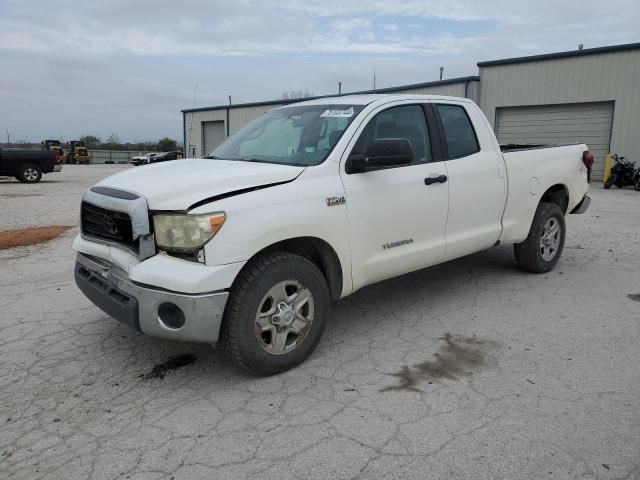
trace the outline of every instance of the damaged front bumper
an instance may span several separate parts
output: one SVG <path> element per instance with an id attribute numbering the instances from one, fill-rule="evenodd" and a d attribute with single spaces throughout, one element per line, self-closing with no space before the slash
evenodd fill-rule
<path id="1" fill-rule="evenodd" d="M 80 290 L 99 308 L 114 318 L 147 335 L 174 340 L 194 342 L 215 343 L 218 339 L 225 306 L 229 294 L 225 291 L 205 293 L 180 293 L 140 284 L 132 281 L 125 271 L 98 258 L 78 253 L 75 268 L 75 281 Z"/>

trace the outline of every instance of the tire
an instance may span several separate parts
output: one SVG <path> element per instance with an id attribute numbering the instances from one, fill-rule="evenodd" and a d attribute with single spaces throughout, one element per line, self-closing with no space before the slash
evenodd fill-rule
<path id="1" fill-rule="evenodd" d="M 42 171 L 38 165 L 32 164 L 25 164 L 20 166 L 17 177 L 21 182 L 26 183 L 37 183 L 41 181 L 42 175 Z"/>
<path id="2" fill-rule="evenodd" d="M 610 174 L 606 181 L 604 183 L 604 189 L 610 189 L 613 184 L 615 183 L 616 179 L 616 175 L 614 174 Z"/>
<path id="3" fill-rule="evenodd" d="M 327 283 L 321 271 L 310 261 L 300 256 L 284 252 L 275 252 L 258 257 L 247 264 L 234 283 L 225 311 L 221 335 L 221 339 L 225 349 L 235 364 L 255 375 L 266 376 L 281 373 L 302 363 L 315 349 L 324 331 L 330 313 L 330 297 Z M 310 295 L 305 303 L 300 296 L 305 296 Z"/>
<path id="4" fill-rule="evenodd" d="M 545 273 L 551 271 L 557 263 L 562 253 L 566 234 L 566 226 L 563 212 L 556 204 L 541 202 L 537 209 L 527 238 L 524 242 L 514 245 L 515 258 L 519 266 L 525 270 L 534 273 Z"/>
<path id="5" fill-rule="evenodd" d="M 640 178 L 638 178 L 635 182 L 634 186 L 634 190 L 636 191 L 640 191 Z"/>

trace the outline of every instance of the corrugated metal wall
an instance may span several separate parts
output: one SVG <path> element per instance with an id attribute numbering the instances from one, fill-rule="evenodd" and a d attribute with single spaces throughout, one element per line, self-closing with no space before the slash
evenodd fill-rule
<path id="1" fill-rule="evenodd" d="M 480 106 L 494 126 L 496 108 L 505 107 L 615 101 L 611 146 L 611 151 L 626 156 L 631 159 L 640 159 L 640 87 L 637 82 L 640 77 L 640 49 L 568 58 L 480 67 L 481 83 Z"/>
<path id="2" fill-rule="evenodd" d="M 221 121 L 226 122 L 226 109 L 206 110 L 186 113 L 184 117 L 185 145 L 186 155 L 191 157 L 191 149 L 188 147 L 191 145 L 195 147 L 195 157 L 199 158 L 204 155 L 203 148 L 203 122 L 214 121 Z"/>
<path id="3" fill-rule="evenodd" d="M 410 89 L 397 89 L 392 93 L 405 94 L 421 94 L 440 95 L 449 96 L 464 97 L 465 91 L 465 82 L 444 85 L 425 87 Z M 469 82 L 473 84 L 478 82 Z"/>
<path id="4" fill-rule="evenodd" d="M 585 103 L 537 106 L 515 107 L 499 107 L 497 111 L 495 132 L 500 143 L 527 143 L 531 144 L 542 143 L 587 143 L 594 156 L 593 179 L 602 179 L 606 155 L 609 151 L 609 146 L 613 113 L 613 102 L 601 102 L 599 103 Z"/>
<path id="5" fill-rule="evenodd" d="M 231 135 L 246 123 L 266 112 L 285 104 L 270 104 L 268 105 L 252 105 L 244 107 L 240 106 L 228 108 L 221 107 L 216 109 L 185 113 L 185 143 L 187 147 L 187 155 L 191 156 L 189 145 L 195 146 L 195 156 L 200 158 L 203 154 L 203 122 L 224 120 L 226 129 L 227 113 L 229 122 L 228 131 Z M 463 82 L 416 88 L 404 88 L 393 89 L 393 93 L 445 95 L 452 96 L 464 97 L 466 89 L 468 98 L 478 101 L 478 81 Z"/>
<path id="6" fill-rule="evenodd" d="M 229 110 L 229 134 L 232 134 L 244 125 L 255 118 L 272 109 L 284 105 L 282 104 L 276 104 L 272 105 L 252 106 L 249 107 L 233 108 Z"/>

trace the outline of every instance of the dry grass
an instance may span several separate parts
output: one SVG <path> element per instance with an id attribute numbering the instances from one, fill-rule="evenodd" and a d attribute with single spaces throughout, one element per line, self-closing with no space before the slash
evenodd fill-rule
<path id="1" fill-rule="evenodd" d="M 0 231 L 0 250 L 23 246 L 35 245 L 47 242 L 61 235 L 71 228 L 71 226 L 49 225 L 51 226 L 32 227 L 10 230 Z"/>

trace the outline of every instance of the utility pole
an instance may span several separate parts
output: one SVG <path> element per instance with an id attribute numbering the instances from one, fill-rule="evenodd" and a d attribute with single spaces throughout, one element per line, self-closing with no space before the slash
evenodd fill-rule
<path id="1" fill-rule="evenodd" d="M 441 81 L 443 78 L 443 72 L 444 68 L 442 65 L 440 68 L 440 77 L 439 77 Z"/>
<path id="2" fill-rule="evenodd" d="M 192 112 L 191 116 L 191 120 L 189 129 L 189 133 L 187 141 L 186 140 L 187 145 L 184 146 L 185 150 L 185 154 L 187 154 L 187 149 L 190 149 L 193 128 L 194 116 Z M 192 109 L 195 109 L 196 100 L 197 88 L 198 86 L 196 82 L 194 89 L 194 92 Z"/>
<path id="3" fill-rule="evenodd" d="M 338 83 L 338 95 L 341 96 L 342 92 L 342 83 L 340 80 Z"/>

